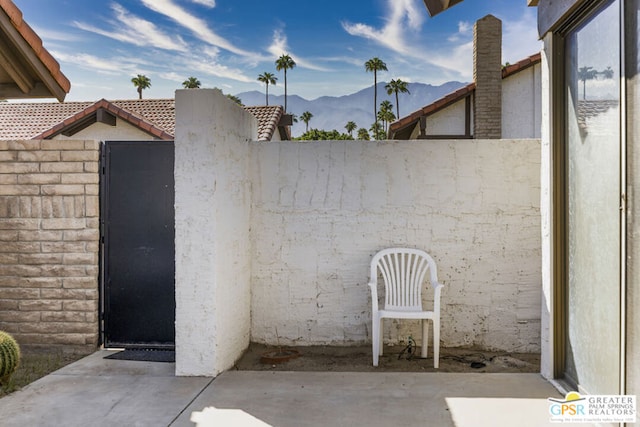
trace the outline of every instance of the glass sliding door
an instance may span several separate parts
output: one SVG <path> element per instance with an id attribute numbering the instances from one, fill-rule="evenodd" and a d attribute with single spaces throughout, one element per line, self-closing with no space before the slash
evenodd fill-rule
<path id="1" fill-rule="evenodd" d="M 620 275 L 621 221 L 620 203 L 621 183 L 620 54 L 620 1 L 609 1 L 567 33 L 565 37 L 565 153 L 566 277 L 565 380 L 585 394 L 618 394 L 620 385 L 620 323 L 621 279 Z"/>
<path id="2" fill-rule="evenodd" d="M 628 201 L 626 215 L 626 288 L 627 292 L 626 299 L 626 360 L 628 361 L 626 369 L 626 393 L 640 395 L 640 361 L 640 203 L 638 197 L 640 193 L 640 119 L 640 57 L 640 0 L 630 0 L 625 3 L 625 27 L 626 99 L 627 136 L 626 149 L 626 192 Z"/>

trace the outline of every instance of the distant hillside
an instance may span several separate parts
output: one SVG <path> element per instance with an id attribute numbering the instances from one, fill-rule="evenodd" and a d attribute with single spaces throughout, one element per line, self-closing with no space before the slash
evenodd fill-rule
<path id="1" fill-rule="evenodd" d="M 340 132 L 346 132 L 344 126 L 349 121 L 353 121 L 360 127 L 369 129 L 373 121 L 373 85 L 367 88 L 352 94 L 338 97 L 325 96 L 312 100 L 308 100 L 296 95 L 288 95 L 288 111 L 299 116 L 305 111 L 311 112 L 314 116 L 309 123 L 309 129 L 314 128 L 328 130 L 336 129 Z M 405 116 L 444 96 L 462 87 L 465 83 L 451 81 L 438 86 L 419 83 L 408 83 L 410 94 L 400 94 L 400 115 Z M 237 94 L 245 105 L 265 105 L 265 93 L 257 91 L 250 91 Z M 378 83 L 378 105 L 385 100 L 389 100 L 394 106 L 395 114 L 395 95 L 388 96 L 384 88 L 386 81 Z M 294 137 L 299 136 L 306 130 L 304 122 L 294 123 L 292 131 Z M 275 96 L 269 95 L 269 105 L 284 105 L 284 95 Z"/>

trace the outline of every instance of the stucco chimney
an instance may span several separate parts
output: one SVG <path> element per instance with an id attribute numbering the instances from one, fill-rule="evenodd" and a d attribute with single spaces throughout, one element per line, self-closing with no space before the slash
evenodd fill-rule
<path id="1" fill-rule="evenodd" d="M 475 22 L 474 29 L 474 79 L 476 86 L 474 101 L 474 139 L 500 139 L 502 134 L 502 120 L 501 116 L 502 110 L 502 79 L 501 66 L 502 22 L 490 14 Z"/>

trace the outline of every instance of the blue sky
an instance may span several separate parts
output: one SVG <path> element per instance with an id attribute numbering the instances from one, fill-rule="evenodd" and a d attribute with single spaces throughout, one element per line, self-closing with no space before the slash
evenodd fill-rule
<path id="1" fill-rule="evenodd" d="M 431 19 L 422 0 L 269 0 L 68 0 L 13 0 L 23 13 L 24 18 L 41 37 L 46 48 L 60 62 L 62 71 L 71 80 L 72 88 L 66 100 L 126 99 L 138 97 L 130 79 L 137 74 L 146 74 L 153 85 L 142 94 L 146 98 L 170 98 L 188 76 L 196 76 L 204 87 L 217 87 L 230 94 L 253 90 L 264 91 L 264 85 L 256 80 L 262 72 L 273 72 L 278 78 L 278 84 L 269 87 L 270 94 L 283 94 L 284 76 L 275 70 L 274 60 L 283 53 L 291 55 L 297 63 L 296 68 L 288 72 L 288 92 L 312 99 L 325 95 L 338 96 L 355 92 L 373 84 L 373 74 L 365 72 L 364 62 L 376 55 L 386 63 L 389 71 L 379 73 L 379 82 L 398 78 L 411 82 L 439 84 L 452 80 L 467 82 L 472 80 L 472 35 L 474 21 L 491 13 L 503 21 L 503 62 L 515 62 L 539 51 L 541 45 L 537 38 L 536 8 L 528 8 L 525 0 L 467 0 Z"/>

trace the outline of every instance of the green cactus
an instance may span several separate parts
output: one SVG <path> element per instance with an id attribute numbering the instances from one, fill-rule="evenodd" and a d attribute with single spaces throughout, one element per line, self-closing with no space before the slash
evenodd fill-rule
<path id="1" fill-rule="evenodd" d="M 0 383 L 4 383 L 17 368 L 20 360 L 20 349 L 18 344 L 12 336 L 5 332 L 0 331 Z"/>

